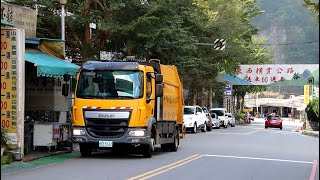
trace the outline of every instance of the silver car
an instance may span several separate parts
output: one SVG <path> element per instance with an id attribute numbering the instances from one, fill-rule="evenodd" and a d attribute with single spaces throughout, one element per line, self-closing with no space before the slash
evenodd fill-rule
<path id="1" fill-rule="evenodd" d="M 228 119 L 228 123 L 232 126 L 230 127 L 235 127 L 236 122 L 235 124 L 235 118 L 232 113 L 227 113 Z"/>
<path id="2" fill-rule="evenodd" d="M 215 113 L 211 112 L 210 115 L 211 115 L 212 127 L 215 128 L 220 128 L 220 120 L 218 119 L 218 115 Z"/>

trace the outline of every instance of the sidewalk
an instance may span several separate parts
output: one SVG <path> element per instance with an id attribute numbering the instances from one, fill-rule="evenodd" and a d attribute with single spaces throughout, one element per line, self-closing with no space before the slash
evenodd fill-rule
<path id="1" fill-rule="evenodd" d="M 78 157 L 80 157 L 79 148 L 77 144 L 73 144 L 73 151 L 70 150 L 70 148 L 64 150 L 54 151 L 53 152 L 47 151 L 35 151 L 31 152 L 23 157 L 22 161 L 15 161 L 10 164 L 1 165 L 1 175 L 18 171 L 21 171 L 30 169 L 49 164 L 52 164 L 65 161 L 66 160 Z M 50 157 L 53 156 L 55 157 Z"/>
<path id="2" fill-rule="evenodd" d="M 314 131 L 304 130 L 300 130 L 299 133 L 310 136 L 317 137 L 319 138 L 319 131 Z"/>
<path id="3" fill-rule="evenodd" d="M 78 144 L 73 144 L 72 150 L 71 151 L 71 147 L 67 147 L 63 150 L 53 151 L 33 151 L 23 157 L 22 161 L 25 162 L 27 162 L 35 160 L 41 158 L 52 156 L 63 154 L 70 153 L 74 152 L 79 151 L 79 147 Z"/>
<path id="4" fill-rule="evenodd" d="M 62 151 L 46 152 L 38 151 L 34 151 L 29 154 L 25 155 L 22 160 L 23 162 L 27 162 L 32 161 L 37 159 L 46 157 L 51 156 L 63 154 L 70 153 L 72 152 L 69 150 L 60 150 Z"/>
<path id="5" fill-rule="evenodd" d="M 73 152 L 71 153 L 67 153 L 54 156 L 54 158 L 52 157 L 45 157 L 41 158 L 38 156 L 39 159 L 34 160 L 29 162 L 17 161 L 14 162 L 10 164 L 2 165 L 1 166 L 1 175 L 3 175 L 13 173 L 30 169 L 36 168 L 47 165 L 50 165 L 63 162 L 67 160 L 73 159 L 81 156 L 79 152 Z"/>

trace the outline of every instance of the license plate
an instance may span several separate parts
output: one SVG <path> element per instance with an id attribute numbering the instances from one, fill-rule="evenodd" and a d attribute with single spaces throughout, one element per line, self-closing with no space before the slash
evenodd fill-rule
<path id="1" fill-rule="evenodd" d="M 99 147 L 112 147 L 113 146 L 113 142 L 111 141 L 99 141 Z"/>

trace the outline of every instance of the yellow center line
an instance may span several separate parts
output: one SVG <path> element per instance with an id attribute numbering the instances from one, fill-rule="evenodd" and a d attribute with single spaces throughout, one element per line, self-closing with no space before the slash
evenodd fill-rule
<path id="1" fill-rule="evenodd" d="M 188 163 L 197 159 L 201 158 L 203 155 L 201 155 L 196 157 L 195 157 L 186 161 L 181 163 L 174 166 L 172 166 L 168 168 L 163 170 L 150 175 L 139 179 L 140 180 L 144 180 L 148 179 L 152 177 L 160 174 L 171 170 L 178 167 Z"/>
<path id="2" fill-rule="evenodd" d="M 134 180 L 142 177 L 147 176 L 158 171 L 160 171 L 164 169 L 171 167 L 169 166 L 174 166 L 180 163 L 182 163 L 189 160 L 194 158 L 196 157 L 200 157 L 200 155 L 198 154 L 194 154 L 196 155 L 193 155 L 184 159 L 180 160 L 175 162 L 159 168 L 153 170 L 137 176 L 127 179 L 130 180 Z"/>

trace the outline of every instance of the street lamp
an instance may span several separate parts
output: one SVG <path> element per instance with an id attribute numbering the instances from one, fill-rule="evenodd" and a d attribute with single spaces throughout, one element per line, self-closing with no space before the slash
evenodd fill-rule
<path id="1" fill-rule="evenodd" d="M 64 6 L 66 5 L 67 1 L 68 0 L 60 0 L 61 10 L 61 39 L 64 40 L 63 47 L 63 56 L 65 59 L 65 11 Z"/>

